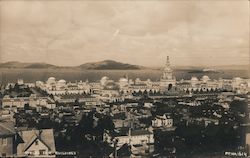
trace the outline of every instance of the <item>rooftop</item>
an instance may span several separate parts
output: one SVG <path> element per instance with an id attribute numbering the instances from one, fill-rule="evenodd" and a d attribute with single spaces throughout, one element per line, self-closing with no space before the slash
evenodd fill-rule
<path id="1" fill-rule="evenodd" d="M 19 153 L 23 153 L 25 151 L 32 145 L 34 141 L 38 139 L 39 140 L 46 146 L 47 146 L 51 153 L 55 152 L 55 145 L 54 138 L 53 129 L 44 129 L 42 130 L 33 130 L 19 131 L 18 133 L 21 139 L 22 139 L 22 143 L 18 144 L 17 148 L 17 152 Z"/>
<path id="2" fill-rule="evenodd" d="M 14 123 L 10 121 L 0 120 L 0 136 L 15 135 L 15 132 Z"/>
<path id="3" fill-rule="evenodd" d="M 131 136 L 145 135 L 153 134 L 149 131 L 147 130 L 132 130 L 131 132 Z"/>

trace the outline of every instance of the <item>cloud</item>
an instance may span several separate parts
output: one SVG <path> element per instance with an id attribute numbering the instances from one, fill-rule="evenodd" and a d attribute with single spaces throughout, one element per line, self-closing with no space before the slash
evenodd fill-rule
<path id="1" fill-rule="evenodd" d="M 241 64 L 247 64 L 249 60 L 249 6 L 247 1 L 155 1 L 73 1 L 1 1 L 0 30 L 1 61 L 19 60 L 27 62 L 41 61 L 59 65 L 77 65 L 86 62 L 108 59 L 112 59 L 129 63 L 150 66 L 158 66 L 164 64 L 164 59 L 169 54 L 175 65 L 192 65 Z"/>

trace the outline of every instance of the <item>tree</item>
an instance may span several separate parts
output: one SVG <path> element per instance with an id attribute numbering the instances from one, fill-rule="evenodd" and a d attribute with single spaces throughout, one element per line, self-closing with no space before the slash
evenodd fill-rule
<path id="1" fill-rule="evenodd" d="M 104 130 L 114 131 L 114 127 L 115 127 L 113 122 L 110 116 L 105 116 L 101 118 L 98 120 L 98 123 L 95 129 L 97 135 L 101 135 L 102 137 Z"/>
<path id="2" fill-rule="evenodd" d="M 14 86 L 13 90 L 17 92 L 21 91 L 20 90 L 19 85 L 16 83 Z"/>
<path id="3" fill-rule="evenodd" d="M 244 101 L 235 100 L 231 102 L 230 106 L 231 110 L 235 112 L 240 111 L 238 112 L 243 113 L 247 112 L 247 103 L 248 102 Z"/>
<path id="4" fill-rule="evenodd" d="M 169 84 L 168 87 L 168 91 L 172 89 L 172 84 Z"/>
<path id="5" fill-rule="evenodd" d="M 25 111 L 26 110 L 29 110 L 30 107 L 28 103 L 27 102 L 24 106 Z"/>
<path id="6" fill-rule="evenodd" d="M 80 131 L 86 134 L 88 133 L 92 133 L 94 124 L 93 113 L 92 111 L 91 113 L 90 113 L 87 115 L 83 115 L 80 121 L 78 126 L 76 127 L 80 129 Z"/>

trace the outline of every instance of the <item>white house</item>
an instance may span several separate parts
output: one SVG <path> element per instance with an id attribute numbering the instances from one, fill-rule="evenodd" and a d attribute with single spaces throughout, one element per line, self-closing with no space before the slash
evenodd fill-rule
<path id="1" fill-rule="evenodd" d="M 20 157 L 26 157 L 24 156 L 33 157 L 47 157 L 47 158 L 51 157 L 55 157 L 55 151 L 56 153 L 55 147 L 55 143 L 54 138 L 53 129 L 45 129 L 41 130 L 30 130 L 17 132 L 20 137 L 21 141 L 17 146 L 17 156 Z"/>
<path id="2" fill-rule="evenodd" d="M 155 127 L 172 127 L 173 125 L 173 120 L 170 116 L 166 116 L 166 114 L 165 114 L 162 116 L 157 115 L 152 121 L 152 126 Z"/>
<path id="3" fill-rule="evenodd" d="M 117 142 L 117 146 L 118 148 L 125 144 L 132 145 L 130 146 L 139 145 L 146 145 L 153 144 L 154 142 L 154 136 L 153 131 L 144 129 L 140 130 L 133 130 L 129 129 L 127 132 L 123 133 L 119 133 L 115 136 L 113 137 L 107 132 L 108 131 L 104 132 L 103 140 L 111 144 L 112 144 L 116 141 Z"/>

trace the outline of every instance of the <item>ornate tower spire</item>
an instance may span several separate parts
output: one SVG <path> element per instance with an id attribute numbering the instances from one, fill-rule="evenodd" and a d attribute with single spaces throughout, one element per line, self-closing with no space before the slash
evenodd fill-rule
<path id="1" fill-rule="evenodd" d="M 165 79 L 172 79 L 173 78 L 172 74 L 172 70 L 170 66 L 170 62 L 169 57 L 168 55 L 167 58 L 165 66 L 163 73 L 163 74 L 162 78 Z"/>
<path id="2" fill-rule="evenodd" d="M 170 67 L 169 55 L 168 57 L 167 55 L 166 66 L 169 67 Z"/>
<path id="3" fill-rule="evenodd" d="M 170 90 L 172 86 L 175 86 L 176 85 L 176 81 L 174 76 L 173 75 L 173 70 L 171 68 L 169 56 L 167 56 L 167 57 L 164 69 L 163 68 L 163 73 L 161 78 L 160 85 L 161 90 L 166 91 L 166 90 Z"/>

